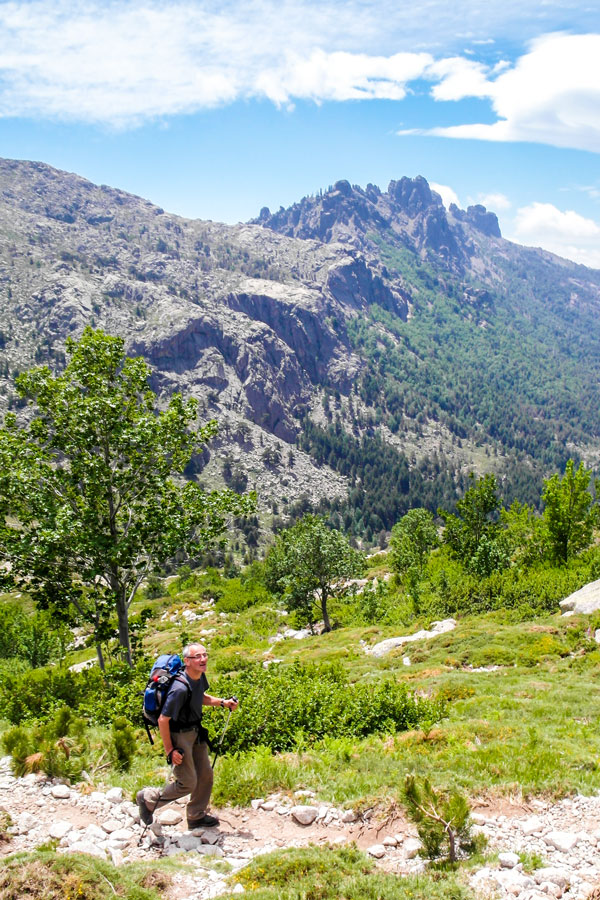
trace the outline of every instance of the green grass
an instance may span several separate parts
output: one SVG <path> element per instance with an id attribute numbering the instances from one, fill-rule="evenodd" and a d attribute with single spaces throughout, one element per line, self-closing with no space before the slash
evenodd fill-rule
<path id="1" fill-rule="evenodd" d="M 336 848 L 328 847 L 321 848 L 311 847 L 303 849 L 284 850 L 256 858 L 230 880 L 243 884 L 247 895 L 256 900 L 346 900 L 468 900 L 473 894 L 461 884 L 459 874 L 437 872 L 403 878 L 378 872 L 369 858 L 353 847 Z"/>
<path id="2" fill-rule="evenodd" d="M 131 864 L 116 868 L 108 862 L 84 854 L 58 855 L 50 851 L 40 851 L 31 853 L 19 853 L 5 859 L 0 870 L 0 900 L 22 900 L 26 897 L 30 900 L 108 900 L 117 896 L 123 900 L 161 900 L 170 884 L 170 877 L 164 866 L 155 864 Z"/>

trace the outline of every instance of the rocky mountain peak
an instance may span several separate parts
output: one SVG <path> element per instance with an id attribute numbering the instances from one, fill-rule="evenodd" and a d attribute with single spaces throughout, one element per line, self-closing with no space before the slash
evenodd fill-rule
<path id="1" fill-rule="evenodd" d="M 487 236 L 501 238 L 501 232 L 496 214 L 486 209 L 486 207 L 480 204 L 469 206 L 466 211 L 461 209 L 452 203 L 449 210 L 453 217 L 459 221 L 468 223 L 472 227 Z"/>
<path id="2" fill-rule="evenodd" d="M 374 184 L 368 184 L 364 189 L 345 180 L 339 180 L 326 191 L 304 198 L 287 209 L 282 208 L 273 214 L 265 206 L 253 223 L 290 237 L 318 240 L 325 243 L 338 242 L 349 244 L 361 250 L 375 250 L 371 234 L 377 231 L 385 241 L 403 245 L 425 257 L 431 252 L 446 266 L 457 271 L 465 268 L 472 250 L 468 227 L 489 236 L 500 237 L 497 217 L 481 206 L 472 206 L 466 211 L 453 207 L 453 216 L 448 215 L 439 194 L 433 190 L 423 176 L 405 177 L 390 181 L 386 193 Z"/>
<path id="3" fill-rule="evenodd" d="M 421 176 L 415 178 L 403 177 L 398 181 L 390 181 L 387 194 L 399 206 L 400 210 L 412 219 L 433 207 L 438 207 L 443 211 L 443 205 L 440 195 L 432 191 L 426 179 Z"/>

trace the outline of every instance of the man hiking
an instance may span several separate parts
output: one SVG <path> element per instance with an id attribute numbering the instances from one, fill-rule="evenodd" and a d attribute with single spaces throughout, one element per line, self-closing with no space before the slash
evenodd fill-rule
<path id="1" fill-rule="evenodd" d="M 183 654 L 185 672 L 172 682 L 158 720 L 158 726 L 168 763 L 173 767 L 174 780 L 166 783 L 163 788 L 147 787 L 139 791 L 136 797 L 141 820 L 146 826 L 150 825 L 157 809 L 188 794 L 190 798 L 186 808 L 188 830 L 219 825 L 219 819 L 207 812 L 213 784 L 213 773 L 209 757 L 206 731 L 201 724 L 203 706 L 220 706 L 234 711 L 238 705 L 237 700 L 217 698 L 205 693 L 209 686 L 206 676 L 208 653 L 203 645 L 195 643 L 184 647 Z"/>

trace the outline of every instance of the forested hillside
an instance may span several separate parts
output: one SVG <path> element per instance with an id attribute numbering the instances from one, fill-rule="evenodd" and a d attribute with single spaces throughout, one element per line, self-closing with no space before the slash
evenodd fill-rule
<path id="1" fill-rule="evenodd" d="M 80 335 L 86 323 L 123 336 L 131 352 L 143 354 L 153 368 L 153 385 L 165 400 L 176 389 L 199 400 L 203 416 L 219 420 L 220 437 L 191 461 L 186 475 L 217 486 L 234 482 L 259 491 L 259 520 L 241 524 L 238 545 L 250 558 L 269 535 L 308 509 L 324 511 L 359 537 L 374 544 L 410 506 L 449 507 L 463 492 L 468 471 L 497 473 L 504 500 L 539 501 L 542 479 L 574 456 L 595 469 L 599 455 L 598 319 L 600 274 L 543 252 L 503 241 L 495 215 L 481 207 L 447 210 L 423 178 L 393 180 L 385 193 L 371 184 L 364 189 L 342 182 L 273 215 L 265 208 L 252 224 L 232 226 L 182 219 L 131 195 L 34 163 L 3 161 L 0 165 L 0 287 L 3 316 L 0 337 L 0 398 L 5 408 L 18 408 L 13 377 L 36 362 L 62 368 L 66 334 Z"/>

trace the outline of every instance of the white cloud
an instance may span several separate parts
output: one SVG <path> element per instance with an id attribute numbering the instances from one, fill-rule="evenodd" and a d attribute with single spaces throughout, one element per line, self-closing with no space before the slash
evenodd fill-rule
<path id="1" fill-rule="evenodd" d="M 569 35 L 560 33 L 547 35 L 533 42 L 530 51 L 519 59 L 516 64 L 493 79 L 481 65 L 459 58 L 446 60 L 431 67 L 431 77 L 440 80 L 431 90 L 437 100 L 458 100 L 468 97 L 489 97 L 498 120 L 492 124 L 468 124 L 433 129 L 430 133 L 447 137 L 502 141 L 529 141 L 600 152 L 600 34 Z"/>
<path id="2" fill-rule="evenodd" d="M 595 268 L 600 268 L 600 225 L 593 220 L 584 217 L 572 210 L 561 211 L 551 203 L 535 202 L 518 210 L 512 228 L 512 233 L 506 235 L 511 240 L 531 246 L 539 246 L 558 255 Z"/>
<path id="3" fill-rule="evenodd" d="M 12 0 L 0 3 L 0 115 L 131 125 L 157 117 L 190 113 L 247 98 L 264 98 L 286 107 L 301 99 L 317 102 L 380 99 L 402 101 L 415 80 L 429 78 L 435 100 L 449 102 L 472 96 L 489 100 L 498 119 L 492 124 L 462 124 L 428 133 L 493 140 L 528 140 L 600 150 L 600 34 L 551 34 L 534 42 L 514 66 L 501 59 L 489 67 L 472 57 L 472 48 L 511 34 L 529 36 L 541 27 L 553 27 L 567 9 L 572 19 L 585 23 L 593 16 L 574 0 L 555 0 L 539 9 L 516 0 L 467 0 L 453 5 L 441 0 L 425 0 L 417 7 L 391 0 L 219 0 L 55 0 Z M 470 45 L 458 56 L 450 49 L 459 37 L 468 21 Z"/>
<path id="4" fill-rule="evenodd" d="M 452 188 L 446 185 L 442 185 L 434 182 L 429 182 L 430 188 L 440 194 L 443 203 L 447 210 L 450 206 L 453 203 L 460 207 L 458 196 Z"/>
<path id="5" fill-rule="evenodd" d="M 501 193 L 493 193 L 479 194 L 475 201 L 469 200 L 472 202 L 483 205 L 489 210 L 496 212 L 503 212 L 507 210 L 511 207 L 511 202 L 507 196 Z"/>
<path id="6" fill-rule="evenodd" d="M 0 116 L 31 116 L 126 124 L 162 115 L 188 113 L 250 97 L 264 97 L 278 104 L 288 104 L 297 98 L 315 100 L 404 99 L 407 82 L 420 77 L 434 59 L 427 53 L 404 52 L 387 55 L 341 49 L 340 44 L 353 48 L 376 43 L 382 27 L 359 1 L 350 4 L 352 16 L 332 2 L 318 6 L 302 0 L 288 0 L 276 5 L 274 0 L 251 0 L 246 4 L 227 2 L 216 5 L 205 0 L 184 0 L 162 5 L 153 0 L 103 4 L 71 0 L 50 4 L 35 2 L 0 3 Z"/>

